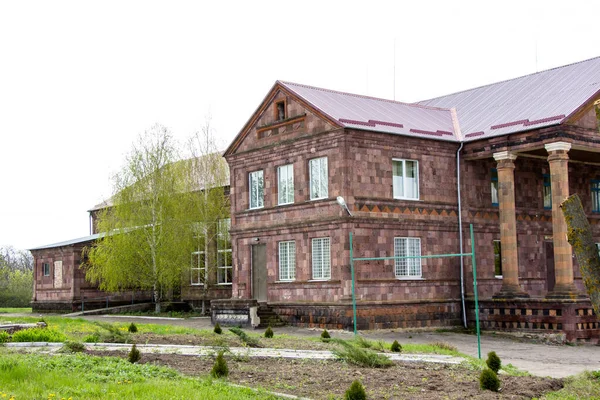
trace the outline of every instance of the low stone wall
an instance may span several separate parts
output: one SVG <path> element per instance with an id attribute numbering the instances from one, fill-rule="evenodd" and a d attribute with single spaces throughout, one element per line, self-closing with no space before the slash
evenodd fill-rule
<path id="1" fill-rule="evenodd" d="M 433 327 L 461 325 L 461 316 L 460 301 L 451 301 L 399 302 L 374 302 L 357 304 L 357 330 Z M 341 303 L 302 304 L 296 303 L 268 303 L 274 312 L 287 324 L 304 327 L 315 327 L 331 329 L 340 329 L 353 330 L 353 311 L 351 302 Z"/>
<path id="2" fill-rule="evenodd" d="M 527 332 L 539 334 L 551 334 L 562 333 L 566 335 L 567 342 L 586 342 L 594 344 L 600 343 L 600 321 L 594 312 L 590 300 L 558 300 L 530 299 L 514 300 L 494 299 L 479 301 L 479 314 L 481 328 L 486 330 Z M 474 302 L 470 300 L 466 303 L 469 311 L 469 325 L 475 326 Z"/>
<path id="3" fill-rule="evenodd" d="M 224 326 L 232 326 L 255 327 L 260 324 L 260 320 L 257 315 L 258 305 L 257 300 L 247 299 L 222 299 L 218 300 L 212 300 L 210 304 L 211 310 L 211 321 L 213 325 L 217 323 Z"/>

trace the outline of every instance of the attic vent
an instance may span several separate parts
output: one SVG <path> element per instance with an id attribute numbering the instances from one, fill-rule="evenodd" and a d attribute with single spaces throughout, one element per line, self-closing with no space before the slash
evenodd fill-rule
<path id="1" fill-rule="evenodd" d="M 286 114 L 285 101 L 281 101 L 276 103 L 275 114 L 275 119 L 276 121 L 280 121 L 286 119 Z"/>

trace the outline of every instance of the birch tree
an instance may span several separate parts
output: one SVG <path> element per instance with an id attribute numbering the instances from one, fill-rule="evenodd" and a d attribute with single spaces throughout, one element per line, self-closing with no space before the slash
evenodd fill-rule
<path id="1" fill-rule="evenodd" d="M 196 218 L 189 210 L 186 163 L 179 162 L 179 153 L 172 135 L 165 126 L 155 125 L 138 138 L 126 160 L 124 168 L 115 176 L 113 206 L 100 212 L 98 223 L 99 231 L 104 234 L 88 252 L 86 279 L 99 285 L 100 289 L 113 292 L 136 288 L 146 290 L 152 290 L 157 312 L 160 312 L 160 303 L 166 293 L 181 284 L 182 271 L 189 265 L 189 256 L 193 248 L 193 222 Z"/>

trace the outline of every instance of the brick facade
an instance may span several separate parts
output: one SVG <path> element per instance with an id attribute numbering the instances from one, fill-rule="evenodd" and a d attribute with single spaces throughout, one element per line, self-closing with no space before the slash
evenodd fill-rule
<path id="1" fill-rule="evenodd" d="M 232 235 L 234 279 L 231 297 L 239 299 L 257 298 L 251 246 L 264 243 L 266 254 L 266 301 L 287 322 L 304 326 L 351 327 L 351 285 L 349 232 L 353 233 L 355 257 L 388 257 L 394 255 L 394 238 L 419 238 L 421 255 L 459 253 L 459 210 L 456 169 L 458 142 L 397 135 L 340 127 L 298 97 L 276 85 L 225 154 L 231 170 Z M 513 152 L 517 155 L 510 159 L 512 199 L 501 201 L 512 217 L 513 247 L 503 239 L 502 251 L 508 250 L 511 256 L 503 255 L 503 271 L 513 271 L 511 285 L 526 297 L 543 298 L 560 279 L 553 267 L 554 237 L 553 213 L 543 205 L 543 175 L 551 173 L 545 144 L 565 140 L 578 145 L 564 171 L 568 171 L 568 192 L 579 194 L 590 217 L 595 239 L 600 242 L 600 215 L 591 213 L 590 180 L 600 176 L 598 165 L 589 163 L 591 151 L 600 151 L 600 138 L 590 130 L 591 120 L 588 112 L 568 125 L 512 135 L 510 143 L 505 137 L 469 142 L 461 152 L 461 206 L 465 253 L 471 249 L 467 225 L 474 225 L 479 296 L 490 300 L 507 286 L 507 274 L 496 276 L 494 270 L 494 240 L 501 240 L 504 225 L 499 207 L 491 202 L 491 177 L 493 168 L 501 174 L 502 166 L 494 157 L 494 153 Z M 357 323 L 361 328 L 434 326 L 460 323 L 460 260 L 456 258 L 422 259 L 420 276 L 409 279 L 396 277 L 394 260 L 356 262 Z M 394 199 L 393 160 L 405 160 L 418 163 L 418 199 Z M 310 200 L 309 161 L 320 156 L 328 159 L 328 193 L 325 199 Z M 330 238 L 331 278 L 325 281 L 313 279 L 312 238 Z M 279 244 L 283 241 L 295 241 L 295 280 L 286 282 L 279 279 Z M 293 164 L 294 204 L 278 205 L 278 166 Z M 249 172 L 264 171 L 264 207 L 253 209 L 249 207 L 250 190 Z M 466 297 L 473 296 L 471 259 L 464 258 Z M 575 289 L 581 296 L 583 288 L 576 261 L 572 267 Z M 286 119 L 277 121 L 276 104 L 283 101 L 286 106 Z M 352 215 L 348 215 L 335 201 L 342 195 Z"/>

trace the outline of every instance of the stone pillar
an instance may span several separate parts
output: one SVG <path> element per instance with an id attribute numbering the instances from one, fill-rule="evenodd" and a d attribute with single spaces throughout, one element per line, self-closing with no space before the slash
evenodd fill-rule
<path id="1" fill-rule="evenodd" d="M 569 196 L 568 163 L 568 152 L 571 148 L 571 144 L 566 142 L 556 142 L 554 143 L 546 144 L 545 148 L 549 154 L 548 159 L 550 169 L 552 198 L 552 220 L 554 253 L 555 273 L 555 286 L 553 291 L 548 293 L 546 297 L 554 299 L 561 298 L 571 298 L 577 294 L 577 290 L 573 282 L 573 265 L 571 245 L 567 242 L 567 228 L 565 220 L 559 205 Z"/>
<path id="2" fill-rule="evenodd" d="M 500 215 L 501 247 L 502 268 L 503 280 L 501 290 L 492 297 L 497 298 L 505 298 L 530 297 L 520 288 L 518 274 L 519 270 L 517 240 L 514 183 L 514 172 L 515 166 L 513 161 L 517 158 L 516 154 L 506 151 L 492 154 L 497 163 L 498 183 L 498 196 Z"/>

